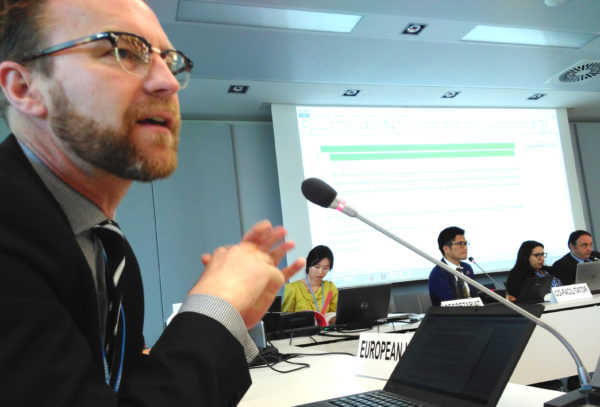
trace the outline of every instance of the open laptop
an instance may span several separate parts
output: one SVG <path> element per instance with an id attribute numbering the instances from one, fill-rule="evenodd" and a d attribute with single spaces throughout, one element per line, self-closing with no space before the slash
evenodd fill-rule
<path id="1" fill-rule="evenodd" d="M 576 274 L 575 283 L 586 283 L 593 294 L 600 292 L 600 261 L 595 261 L 593 262 L 588 262 L 578 263 L 576 269 Z"/>
<path id="2" fill-rule="evenodd" d="M 544 302 L 544 296 L 551 291 L 552 283 L 554 276 L 548 274 L 547 276 L 530 278 L 526 279 L 523 284 L 521 291 L 516 302 L 520 304 L 535 303 Z"/>
<path id="3" fill-rule="evenodd" d="M 366 328 L 377 324 L 377 320 L 382 320 L 387 318 L 391 292 L 391 284 L 375 285 L 339 289 L 335 328 L 348 330 Z"/>
<path id="4" fill-rule="evenodd" d="M 535 327 L 534 323 L 500 304 L 491 304 L 484 307 L 431 307 L 422 322 L 383 389 L 304 405 L 303 407 L 316 407 L 350 405 L 371 405 L 360 398 L 368 394 L 405 402 L 407 406 L 442 407 L 490 407 L 496 405 Z M 544 308 L 540 305 L 526 305 L 525 309 L 538 317 Z M 342 403 L 350 398 L 348 405 Z"/>

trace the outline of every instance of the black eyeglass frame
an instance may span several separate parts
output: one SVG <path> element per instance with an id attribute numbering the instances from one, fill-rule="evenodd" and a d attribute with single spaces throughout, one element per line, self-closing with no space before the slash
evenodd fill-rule
<path id="1" fill-rule="evenodd" d="M 470 242 L 466 241 L 461 241 L 455 242 L 449 241 L 446 245 L 450 246 L 455 245 L 457 245 L 461 247 L 466 247 L 470 246 Z"/>
<path id="2" fill-rule="evenodd" d="M 542 258 L 547 258 L 548 254 L 547 252 L 542 252 L 544 253 L 531 253 L 530 256 L 535 256 L 533 257 L 539 258 L 544 257 Z"/>
<path id="3" fill-rule="evenodd" d="M 164 60 L 166 60 L 167 55 L 174 52 L 182 57 L 184 64 L 182 68 L 171 72 L 176 78 L 179 73 L 183 72 L 182 69 L 186 71 L 190 74 L 194 66 L 193 61 L 182 52 L 175 49 L 171 49 L 161 50 L 152 46 L 145 38 L 133 33 L 114 31 L 107 31 L 86 36 L 52 46 L 41 51 L 37 54 L 25 57 L 20 62 L 25 63 L 30 62 L 39 58 L 45 57 L 70 48 L 105 39 L 109 41 L 114 50 L 118 49 L 117 42 L 120 36 L 125 35 L 132 36 L 140 40 L 146 46 L 149 51 L 145 56 L 148 56 L 155 52 Z M 189 83 L 189 76 L 183 84 L 180 82 L 182 90 Z M 120 62 L 122 69 L 135 76 L 136 75 L 124 68 Z"/>

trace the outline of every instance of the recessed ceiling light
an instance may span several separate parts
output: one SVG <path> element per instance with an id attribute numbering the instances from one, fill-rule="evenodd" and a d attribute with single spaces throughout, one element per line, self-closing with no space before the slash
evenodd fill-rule
<path id="1" fill-rule="evenodd" d="M 565 32 L 509 27 L 478 25 L 462 38 L 463 41 L 484 42 L 525 45 L 530 45 L 554 47 L 580 48 L 600 36 L 596 34 L 586 33 Z"/>
<path id="2" fill-rule="evenodd" d="M 527 98 L 529 99 L 527 100 L 537 100 L 545 96 L 546 96 L 546 94 L 540 93 L 536 93 Z"/>
<path id="3" fill-rule="evenodd" d="M 357 96 L 360 91 L 359 89 L 349 89 L 345 91 L 343 95 L 344 96 L 354 97 Z"/>
<path id="4" fill-rule="evenodd" d="M 544 0 L 545 5 L 549 6 L 550 7 L 554 7 L 559 6 L 567 2 L 569 0 Z"/>
<path id="5" fill-rule="evenodd" d="M 257 7 L 234 4 L 212 3 L 199 0 L 191 1 L 179 1 L 179 6 L 177 14 L 177 21 L 189 21 L 206 23 L 288 29 L 319 31 L 343 33 L 350 33 L 361 19 L 361 15 L 318 12 L 280 8 Z"/>
<path id="6" fill-rule="evenodd" d="M 248 91 L 249 87 L 250 86 L 242 85 L 230 85 L 229 90 L 228 88 L 228 93 L 239 94 L 244 94 Z"/>
<path id="7" fill-rule="evenodd" d="M 447 91 L 447 92 L 443 94 L 441 98 L 454 98 L 459 94 L 462 92 L 458 91 Z"/>
<path id="8" fill-rule="evenodd" d="M 403 29 L 402 34 L 412 35 L 416 35 L 420 34 L 427 25 L 426 24 L 416 23 L 410 23 Z"/>

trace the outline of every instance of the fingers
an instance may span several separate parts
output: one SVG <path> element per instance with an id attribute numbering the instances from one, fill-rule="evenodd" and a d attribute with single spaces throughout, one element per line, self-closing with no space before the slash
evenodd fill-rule
<path id="1" fill-rule="evenodd" d="M 303 269 L 306 263 L 305 259 L 301 258 L 299 258 L 296 260 L 290 265 L 282 270 L 282 273 L 284 277 L 285 281 L 287 281 L 295 274 L 299 271 Z"/>
<path id="2" fill-rule="evenodd" d="M 242 242 L 250 242 L 256 245 L 257 248 L 270 255 L 274 265 L 278 264 L 288 251 L 295 247 L 294 243 L 290 241 L 284 241 L 287 232 L 283 226 L 277 226 L 273 227 L 267 219 L 259 222 L 243 237 Z"/>
<path id="3" fill-rule="evenodd" d="M 277 265 L 289 250 L 293 249 L 295 247 L 295 243 L 291 241 L 283 241 L 283 242 L 276 246 L 270 253 L 271 256 L 275 265 Z"/>
<path id="4" fill-rule="evenodd" d="M 263 220 L 254 225 L 251 230 L 247 232 L 242 241 L 253 243 L 263 251 L 268 252 L 276 243 L 284 238 L 287 232 L 282 226 L 275 226 L 274 228 L 268 220 Z"/>
<path id="5" fill-rule="evenodd" d="M 217 248 L 211 255 L 203 254 L 201 258 L 206 267 L 200 278 L 192 288 L 188 294 L 205 294 L 215 296 L 229 302 L 240 314 L 247 326 L 253 326 L 260 320 L 271 304 L 280 287 L 296 273 L 304 267 L 305 261 L 302 257 L 280 271 L 273 262 L 274 252 L 279 258 L 294 244 L 283 242 L 270 252 L 263 250 L 253 241 L 243 241 L 237 245 Z M 259 235 L 254 236 L 267 244 L 272 237 L 261 237 Z M 267 223 L 268 229 L 274 229 Z"/>
<path id="6" fill-rule="evenodd" d="M 271 223 L 267 220 L 261 220 L 252 227 L 243 237 L 242 241 L 248 241 L 252 242 L 257 243 L 264 232 L 272 228 Z"/>
<path id="7" fill-rule="evenodd" d="M 258 245 L 262 250 L 266 252 L 270 251 L 273 246 L 277 243 L 283 240 L 287 234 L 287 232 L 283 226 L 277 226 L 266 231 L 262 234 L 260 243 Z"/>

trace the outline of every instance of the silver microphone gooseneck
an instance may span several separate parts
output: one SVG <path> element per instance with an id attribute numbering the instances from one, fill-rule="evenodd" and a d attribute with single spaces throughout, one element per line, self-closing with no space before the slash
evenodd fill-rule
<path id="1" fill-rule="evenodd" d="M 489 274 L 477 263 L 473 257 L 468 257 L 469 262 L 470 262 L 476 265 L 493 283 L 496 291 L 497 290 L 499 289 L 499 284 L 492 278 L 490 274 Z"/>

